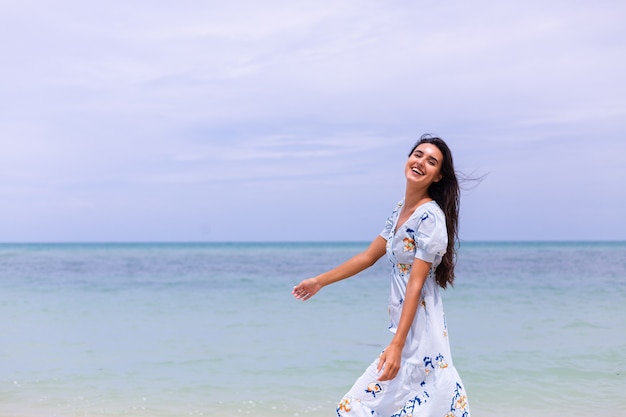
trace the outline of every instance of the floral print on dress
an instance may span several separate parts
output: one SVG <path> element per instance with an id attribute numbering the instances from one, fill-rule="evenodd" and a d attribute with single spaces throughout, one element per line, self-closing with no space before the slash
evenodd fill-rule
<path id="1" fill-rule="evenodd" d="M 382 390 L 383 390 L 381 385 L 377 383 L 370 383 L 365 391 L 367 393 L 372 394 L 374 398 L 376 398 L 376 394 L 378 394 L 382 392 Z"/>
<path id="2" fill-rule="evenodd" d="M 406 252 L 414 252 L 415 250 L 415 240 L 409 237 L 405 237 L 403 240 L 404 245 L 403 247 L 403 251 Z"/>
<path id="3" fill-rule="evenodd" d="M 410 264 L 404 264 L 400 263 L 396 265 L 400 273 L 404 275 L 408 273 L 410 270 L 412 265 Z"/>
<path id="4" fill-rule="evenodd" d="M 426 356 L 423 360 L 425 368 L 428 375 L 428 368 L 434 369 L 436 368 L 443 369 L 448 368 L 448 363 L 444 360 L 444 356 L 440 354 L 438 355 L 437 355 L 434 362 L 433 361 L 431 357 Z"/>
<path id="5" fill-rule="evenodd" d="M 425 390 L 420 397 L 420 395 L 414 397 L 414 398 L 410 399 L 406 402 L 404 407 L 397 413 L 392 415 L 391 417 L 412 417 L 416 407 L 419 407 L 428 402 L 429 395 Z"/>
<path id="6" fill-rule="evenodd" d="M 344 412 L 349 412 L 351 411 L 350 400 L 349 398 L 343 398 L 341 402 L 339 404 L 337 408 L 337 413 L 339 416 L 339 412 L 343 411 Z"/>
<path id="7" fill-rule="evenodd" d="M 466 395 L 462 395 L 456 400 L 455 404 L 455 408 L 464 410 L 467 409 L 467 397 Z"/>
<path id="8" fill-rule="evenodd" d="M 468 404 L 467 397 L 463 392 L 462 386 L 457 382 L 456 385 L 455 393 L 453 397 L 450 412 L 445 417 L 454 417 L 458 416 L 463 417 L 469 417 L 469 408 Z"/>

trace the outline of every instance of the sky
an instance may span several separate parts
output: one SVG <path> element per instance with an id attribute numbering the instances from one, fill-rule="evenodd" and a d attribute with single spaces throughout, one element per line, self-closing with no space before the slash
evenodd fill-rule
<path id="1" fill-rule="evenodd" d="M 264 1 L 111 1 L 107 2 L 0 0 L 0 242 L 303 241 L 367 241 L 376 237 L 404 191 L 404 164 L 411 147 L 423 133 L 434 133 L 448 142 L 460 175 L 482 181 L 465 181 L 461 201 L 460 239 L 464 241 L 515 240 L 626 240 L 626 81 L 626 2 L 601 0 L 447 1 L 414 0 Z"/>

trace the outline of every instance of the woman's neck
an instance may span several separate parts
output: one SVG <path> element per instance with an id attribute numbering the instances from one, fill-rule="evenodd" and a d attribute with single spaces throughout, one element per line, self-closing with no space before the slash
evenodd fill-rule
<path id="1" fill-rule="evenodd" d="M 414 189 L 407 185 L 404 201 L 404 209 L 412 211 L 419 206 L 427 202 L 432 200 L 428 193 L 427 189 Z"/>

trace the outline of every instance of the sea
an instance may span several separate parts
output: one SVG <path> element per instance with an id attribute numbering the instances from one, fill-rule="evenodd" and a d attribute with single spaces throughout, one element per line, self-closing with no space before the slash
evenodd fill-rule
<path id="1" fill-rule="evenodd" d="M 306 303 L 292 298 L 291 289 L 299 281 L 331 268 L 367 247 L 367 242 L 317 243 L 152 243 L 0 244 L 0 417 L 175 417 L 192 416 L 319 417 L 336 415 L 334 408 L 355 380 L 389 342 L 387 307 L 390 266 L 385 258 L 359 275 L 324 288 Z M 454 363 L 464 383 L 473 417 L 582 416 L 626 417 L 626 242 L 462 242 L 458 251 L 455 287 L 442 291 Z"/>

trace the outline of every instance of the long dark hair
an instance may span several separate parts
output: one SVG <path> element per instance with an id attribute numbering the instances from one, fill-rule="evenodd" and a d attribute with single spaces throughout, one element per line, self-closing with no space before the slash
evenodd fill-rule
<path id="1" fill-rule="evenodd" d="M 409 157 L 420 144 L 427 143 L 435 145 L 442 153 L 443 159 L 440 171 L 442 177 L 440 181 L 432 183 L 428 190 L 429 195 L 440 207 L 443 211 L 445 215 L 448 238 L 447 249 L 442 259 L 435 272 L 438 285 L 445 289 L 448 284 L 452 285 L 455 277 L 454 269 L 456 261 L 456 243 L 458 240 L 458 227 L 460 196 L 460 188 L 453 162 L 452 154 L 448 146 L 441 138 L 427 134 L 422 135 L 409 154 Z"/>

